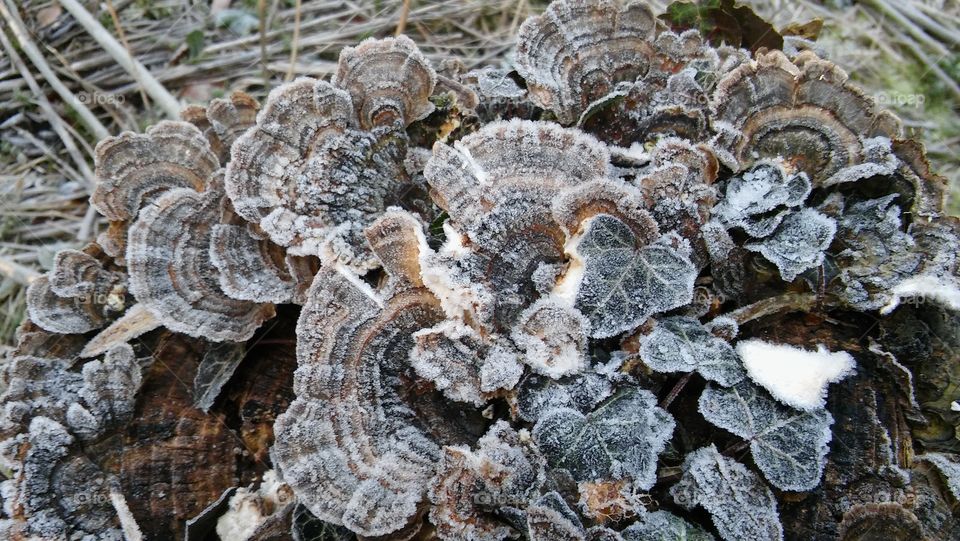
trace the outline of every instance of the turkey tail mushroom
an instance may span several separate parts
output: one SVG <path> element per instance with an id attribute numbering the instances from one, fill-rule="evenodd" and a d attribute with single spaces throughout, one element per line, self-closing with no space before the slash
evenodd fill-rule
<path id="1" fill-rule="evenodd" d="M 419 528 L 416 518 L 422 507 L 424 486 L 433 477 L 440 450 L 410 405 L 405 403 L 399 384 L 410 373 L 408 354 L 413 344 L 412 334 L 443 319 L 438 300 L 418 284 L 415 251 L 421 250 L 422 226 L 411 217 L 401 213 L 389 213 L 372 225 L 371 230 L 387 235 L 373 245 L 380 259 L 402 262 L 386 269 L 398 273 L 376 290 L 345 269 L 322 268 L 312 286 L 297 326 L 299 367 L 293 385 L 298 397 L 276 422 L 275 456 L 279 467 L 301 502 L 322 520 L 345 526 L 360 535 L 370 537 L 392 534 L 395 539 L 406 538 Z"/>
<path id="2" fill-rule="evenodd" d="M 657 21 L 645 2 L 633 1 L 624 5 L 614 0 L 560 0 L 551 3 L 543 14 L 529 19 L 521 26 L 517 38 L 516 69 L 527 82 L 530 98 L 538 105 L 551 111 L 562 124 L 572 124 L 594 102 L 612 92 L 618 82 L 632 82 L 647 71 L 653 51 L 652 45 Z"/>
<path id="3" fill-rule="evenodd" d="M 718 133 L 713 144 L 721 151 L 718 156 L 731 169 L 738 171 L 750 165 L 754 156 L 785 159 L 797 169 L 807 173 L 816 186 L 826 186 L 892 172 L 898 162 L 891 152 L 891 140 L 899 138 L 901 131 L 900 121 L 890 112 L 878 109 L 863 91 L 847 82 L 847 74 L 838 67 L 807 50 L 791 61 L 781 51 L 768 51 L 732 71 L 718 84 L 711 101 L 714 127 Z"/>
<path id="4" fill-rule="evenodd" d="M 361 127 L 367 131 L 379 126 L 392 126 L 397 122 L 404 128 L 413 122 L 424 118 L 435 109 L 429 100 L 437 81 L 436 73 L 411 39 L 401 35 L 394 38 L 373 39 L 368 38 L 355 47 L 345 47 L 340 54 L 338 68 L 333 80 L 334 85 L 349 92 Z"/>
<path id="5" fill-rule="evenodd" d="M 84 333 L 105 326 L 112 317 L 123 311 L 126 298 L 126 278 L 123 273 L 105 269 L 102 260 L 106 260 L 99 246 L 91 244 L 82 251 L 64 250 L 56 254 L 51 271 L 34 282 L 27 290 L 27 309 L 30 319 L 39 326 L 47 331 L 64 334 Z"/>
<path id="6" fill-rule="evenodd" d="M 147 129 L 145 134 L 125 133 L 102 141 L 96 146 L 95 173 L 99 183 L 89 201 L 100 213 L 111 221 L 111 226 L 101 237 L 100 243 L 108 254 L 114 257 L 122 256 L 125 244 L 126 228 L 146 203 L 171 188 L 190 188 L 200 192 L 205 190 L 209 176 L 220 167 L 219 161 L 200 130 L 187 122 L 163 121 Z"/>
<path id="7" fill-rule="evenodd" d="M 186 188 L 169 190 L 151 206 L 144 209 L 130 229 L 127 256 L 131 294 L 142 304 L 169 330 L 215 341 L 242 341 L 248 339 L 263 322 L 273 317 L 275 308 L 270 304 L 257 304 L 228 297 L 221 289 L 217 270 L 210 257 L 210 237 L 218 218 L 221 195 L 215 191 L 201 194 Z"/>

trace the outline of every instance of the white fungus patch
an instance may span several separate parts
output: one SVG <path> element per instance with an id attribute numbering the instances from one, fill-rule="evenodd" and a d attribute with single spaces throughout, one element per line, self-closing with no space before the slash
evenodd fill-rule
<path id="1" fill-rule="evenodd" d="M 809 411 L 824 407 L 827 394 L 827 386 L 843 379 L 853 373 L 856 365 L 855 361 L 851 355 L 845 351 L 831 352 L 820 344 L 817 351 L 809 351 L 788 345 L 774 344 L 755 339 L 738 342 L 736 349 L 751 379 L 771 393 L 773 397 L 785 404 L 801 410 Z"/>
<path id="2" fill-rule="evenodd" d="M 902 280 L 891 292 L 891 300 L 879 310 L 881 315 L 887 315 L 892 312 L 906 299 L 916 303 L 923 303 L 931 301 L 952 310 L 960 310 L 960 290 L 955 280 L 934 276 L 927 273 Z"/>

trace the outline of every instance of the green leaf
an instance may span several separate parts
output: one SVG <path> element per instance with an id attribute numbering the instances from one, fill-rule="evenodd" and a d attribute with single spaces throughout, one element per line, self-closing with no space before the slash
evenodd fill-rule
<path id="1" fill-rule="evenodd" d="M 804 412 L 783 405 L 767 395 L 763 390 L 749 381 L 744 381 L 734 387 L 726 388 L 708 385 L 699 399 L 699 410 L 709 422 L 749 441 L 754 461 L 770 482 L 781 490 L 808 491 L 819 485 L 826 459 L 833 421 L 831 414 L 823 409 Z"/>
<path id="2" fill-rule="evenodd" d="M 671 487 L 670 492 L 675 502 L 688 510 L 698 505 L 706 509 L 711 515 L 713 522 L 722 538 L 728 541 L 755 540 L 783 541 L 783 529 L 778 516 L 776 499 L 771 491 L 758 476 L 741 463 L 720 454 L 713 444 L 688 454 L 683 466 L 683 475 L 678 483 Z"/>
<path id="3" fill-rule="evenodd" d="M 652 244 L 638 247 L 635 234 L 627 225 L 613 216 L 601 214 L 591 219 L 575 251 L 583 259 L 585 267 L 576 300 L 576 306 L 591 322 L 591 337 L 606 338 L 634 328 L 652 315 L 685 305 L 691 301 L 697 270 L 677 245 L 684 247 L 684 242 L 674 235 L 665 235 Z"/>
<path id="4" fill-rule="evenodd" d="M 188 48 L 188 56 L 190 60 L 198 58 L 203 50 L 205 37 L 202 29 L 197 29 L 187 34 L 186 41 Z"/>
<path id="5" fill-rule="evenodd" d="M 659 372 L 690 372 L 696 370 L 705 378 L 725 386 L 735 385 L 745 377 L 745 372 L 736 352 L 730 344 L 712 334 L 696 319 L 685 317 L 672 317 L 658 321 L 657 325 L 651 333 L 640 340 L 640 352 L 641 360 L 652 369 Z"/>
<path id="6" fill-rule="evenodd" d="M 567 469 L 577 481 L 591 481 L 629 477 L 642 489 L 648 489 L 655 484 L 657 460 L 673 432 L 675 423 L 671 415 L 657 406 L 656 397 L 647 390 L 630 388 L 619 393 L 587 416 L 571 408 L 561 407 L 548 410 L 535 425 L 533 432 L 534 440 L 552 467 Z"/>

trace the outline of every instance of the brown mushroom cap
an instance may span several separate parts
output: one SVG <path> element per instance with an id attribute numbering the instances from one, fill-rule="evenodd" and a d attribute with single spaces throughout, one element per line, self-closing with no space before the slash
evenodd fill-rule
<path id="1" fill-rule="evenodd" d="M 27 309 L 31 320 L 46 331 L 66 334 L 78 334 L 102 327 L 108 323 L 111 317 L 124 309 L 125 277 L 122 273 L 106 270 L 98 256 L 103 257 L 99 246 L 91 244 L 84 251 L 64 250 L 56 254 L 51 272 L 39 278 L 27 290 Z"/>
<path id="2" fill-rule="evenodd" d="M 901 130 L 900 121 L 888 111 L 878 109 L 861 90 L 847 82 L 847 74 L 833 64 L 808 51 L 802 53 L 792 62 L 780 50 L 758 54 L 754 61 L 741 65 L 719 82 L 712 99 L 714 127 L 720 132 L 714 143 L 721 152 L 719 156 L 730 169 L 740 170 L 751 163 L 754 157 L 781 157 L 807 173 L 816 185 L 828 185 L 891 172 L 898 161 L 890 155 L 890 140 L 898 138 Z"/>
<path id="3" fill-rule="evenodd" d="M 288 253 L 296 255 L 319 255 L 325 262 L 345 264 L 363 272 L 378 265 L 367 246 L 363 231 L 385 208 L 388 193 L 407 178 L 403 166 L 407 140 L 403 133 L 379 128 L 373 134 L 351 129 L 354 121 L 351 99 L 347 93 L 328 84 L 310 79 L 301 79 L 272 91 L 256 125 L 236 141 L 226 173 L 226 190 L 238 214 L 248 221 L 259 225 L 274 243 L 287 248 Z"/>
<path id="4" fill-rule="evenodd" d="M 259 103 L 251 96 L 242 91 L 232 92 L 228 98 L 217 98 L 212 100 L 207 107 L 194 105 L 186 107 L 181 111 L 181 119 L 194 125 L 203 132 L 209 143 L 211 148 L 218 157 L 222 165 L 226 165 L 230 157 L 230 150 L 233 143 L 238 137 L 256 122 L 256 115 L 259 109 Z"/>
<path id="5" fill-rule="evenodd" d="M 368 38 L 355 47 L 346 47 L 341 52 L 337 71 L 333 80 L 334 85 L 349 92 L 361 127 L 366 130 L 379 126 L 391 126 L 397 121 L 404 127 L 415 121 L 423 118 L 435 109 L 429 100 L 437 80 L 436 73 L 411 39 L 401 35 L 394 38 Z"/>
<path id="6" fill-rule="evenodd" d="M 173 121 L 162 121 L 148 129 L 144 135 L 128 132 L 103 140 L 96 147 L 96 173 L 98 184 L 90 202 L 99 212 L 112 221 L 130 220 L 136 216 L 140 208 L 151 198 L 168 189 L 180 187 L 203 191 L 210 175 L 219 168 L 219 161 L 201 132 L 194 126 L 185 122 Z"/>
<path id="7" fill-rule="evenodd" d="M 299 499 L 320 519 L 342 525 L 363 536 L 387 535 L 405 528 L 418 513 L 425 484 L 432 478 L 440 449 L 424 428 L 431 423 L 404 402 L 399 385 L 409 374 L 408 354 L 413 344 L 413 332 L 436 324 L 443 316 L 436 298 L 417 284 L 419 269 L 411 266 L 415 258 L 404 255 L 422 240 L 422 226 L 411 217 L 400 212 L 388 214 L 370 227 L 386 236 L 373 246 L 379 259 L 402 262 L 387 269 L 397 273 L 376 291 L 345 269 L 322 268 L 313 283 L 297 327 L 299 365 L 293 386 L 298 397 L 276 423 L 275 459 Z"/>
<path id="8" fill-rule="evenodd" d="M 480 324 L 493 328 L 510 327 L 518 314 L 537 295 L 532 276 L 544 265 L 559 264 L 563 257 L 564 232 L 551 213 L 551 202 L 562 190 L 609 176 L 611 168 L 607 148 L 589 135 L 551 123 L 513 120 L 493 123 L 450 146 L 437 144 L 424 173 L 433 191 L 433 199 L 450 214 L 447 243 L 436 256 L 429 258 L 428 285 L 444 299 L 468 296 Z M 445 303 L 452 316 L 464 303 Z"/>
<path id="9" fill-rule="evenodd" d="M 210 236 L 218 218 L 221 195 L 215 191 L 201 194 L 186 188 L 169 190 L 151 205 L 142 211 L 138 219 L 130 228 L 127 255 L 131 293 L 168 328 L 174 331 L 215 341 L 242 341 L 248 339 L 261 324 L 274 315 L 273 305 L 260 305 L 231 298 L 221 290 L 217 270 L 210 259 Z"/>
<path id="10" fill-rule="evenodd" d="M 521 26 L 517 36 L 516 69 L 527 82 L 530 98 L 540 106 L 553 112 L 561 123 L 569 124 L 575 121 L 590 103 L 610 93 L 618 82 L 634 80 L 649 68 L 656 19 L 645 2 L 630 2 L 625 5 L 612 0 L 560 0 L 551 3 L 542 15 L 530 18 Z"/>

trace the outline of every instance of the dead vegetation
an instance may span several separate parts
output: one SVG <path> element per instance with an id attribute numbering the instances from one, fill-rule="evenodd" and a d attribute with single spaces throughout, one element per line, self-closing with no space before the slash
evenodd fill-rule
<path id="1" fill-rule="evenodd" d="M 435 64 L 449 55 L 462 59 L 470 66 L 507 63 L 518 24 L 547 4 L 540 0 L 313 0 L 105 0 L 98 2 L 72 0 L 0 0 L 0 201 L 0 344 L 9 343 L 24 311 L 24 286 L 49 267 L 56 250 L 81 246 L 106 225 L 86 202 L 95 181 L 92 172 L 93 147 L 100 138 L 126 130 L 139 130 L 175 114 L 177 107 L 243 90 L 262 100 L 271 87 L 300 75 L 324 77 L 333 72 L 340 49 L 368 37 L 406 33 Z M 853 5 L 843 0 L 749 1 L 759 14 L 771 20 L 778 29 L 819 18 L 824 20 L 817 47 L 844 67 L 882 103 L 900 113 L 908 127 L 925 140 L 936 167 L 956 185 L 960 164 L 960 5 L 950 0 L 864 0 Z M 658 11 L 669 2 L 652 1 Z"/>

